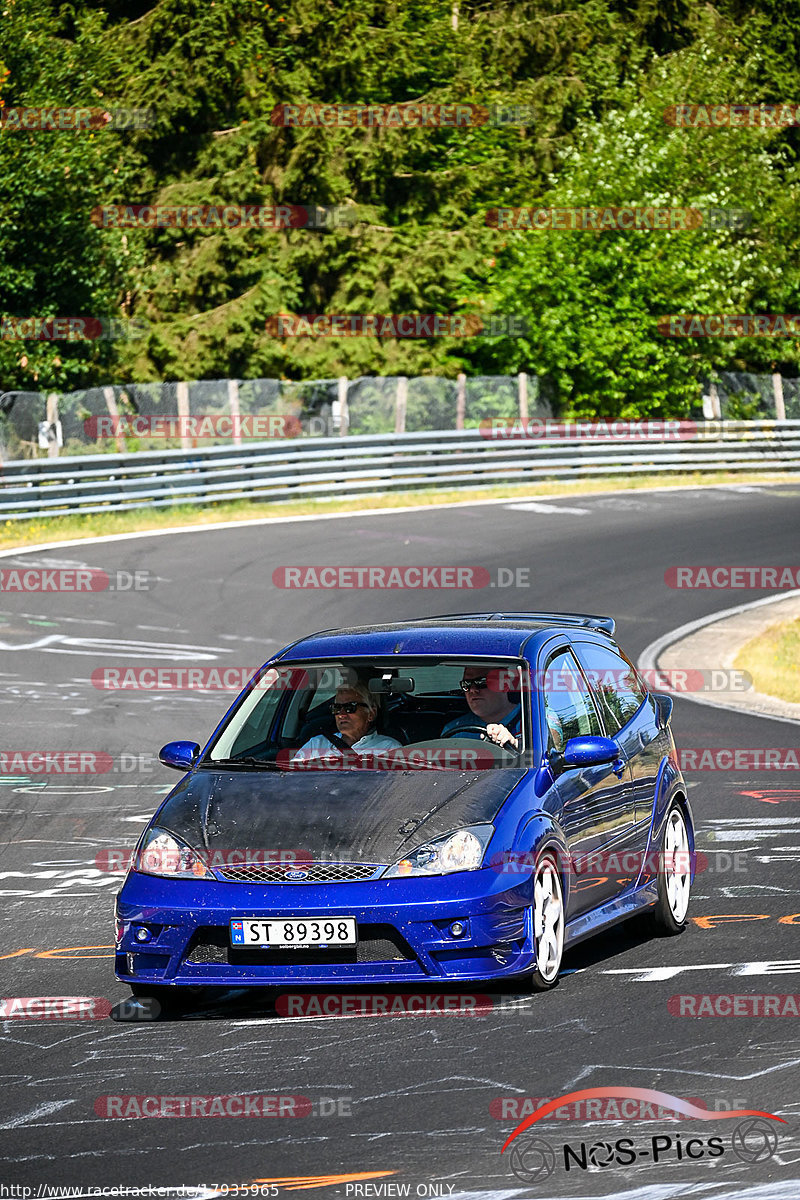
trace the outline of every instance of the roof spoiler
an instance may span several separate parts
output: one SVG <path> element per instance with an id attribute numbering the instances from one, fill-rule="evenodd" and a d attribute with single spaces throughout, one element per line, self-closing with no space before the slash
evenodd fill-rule
<path id="1" fill-rule="evenodd" d="M 614 618 L 587 614 L 537 611 L 531 611 L 522 613 L 498 613 L 490 614 L 490 619 L 505 620 L 511 620 L 522 617 L 551 621 L 555 624 L 561 624 L 599 630 L 613 636 L 616 627 Z"/>
<path id="2" fill-rule="evenodd" d="M 442 620 L 465 620 L 474 619 L 504 621 L 513 621 L 523 619 L 539 620 L 556 624 L 593 629 L 604 632 L 613 637 L 615 630 L 615 621 L 612 617 L 584 614 L 529 610 L 524 612 L 482 612 L 439 614 L 428 619 L 433 621 Z M 422 623 L 418 620 L 412 623 Z"/>

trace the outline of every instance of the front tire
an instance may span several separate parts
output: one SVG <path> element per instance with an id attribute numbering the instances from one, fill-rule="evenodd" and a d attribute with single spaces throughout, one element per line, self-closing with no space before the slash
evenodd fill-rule
<path id="1" fill-rule="evenodd" d="M 544 853 L 537 862 L 534 875 L 533 936 L 536 964 L 530 977 L 531 990 L 538 992 L 551 989 L 557 983 L 563 953 L 565 917 L 562 885 L 555 859 L 550 853 Z"/>
<path id="2" fill-rule="evenodd" d="M 674 801 L 669 810 L 665 822 L 658 868 L 658 898 L 652 918 L 659 933 L 670 936 L 681 933 L 686 927 L 691 881 L 691 869 L 689 839 L 685 816 L 681 805 Z"/>

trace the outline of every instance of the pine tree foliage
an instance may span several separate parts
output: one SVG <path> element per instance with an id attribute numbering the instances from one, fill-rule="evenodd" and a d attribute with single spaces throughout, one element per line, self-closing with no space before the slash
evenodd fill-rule
<path id="1" fill-rule="evenodd" d="M 726 0 L 713 9 L 670 0 L 365 0 L 343 5 L 326 0 L 162 0 L 154 4 L 4 0 L 0 22 L 0 104 L 149 108 L 153 126 L 135 131 L 0 131 L 0 315 L 98 315 L 135 318 L 148 326 L 146 338 L 92 344 L 0 341 L 0 390 L 64 388 L 109 381 L 236 377 L 330 378 L 339 375 L 491 374 L 522 370 L 549 377 L 560 411 L 610 415 L 685 411 L 703 377 L 721 368 L 796 373 L 796 343 L 771 339 L 663 339 L 654 326 L 663 312 L 795 312 L 798 308 L 797 129 L 675 129 L 663 121 L 664 108 L 679 103 L 772 103 L 798 97 L 799 0 Z M 272 313 L 447 313 L 520 312 L 534 331 L 524 339 L 275 339 L 264 326 Z M 622 205 L 733 207 L 754 213 L 748 228 L 665 232 L 498 230 L 485 223 L 488 208 Z M 89 219 L 94 206 L 107 205 L 329 205 L 348 211 L 353 224 L 336 229 L 98 228 Z M 410 102 L 530 105 L 531 123 L 453 128 L 281 127 L 269 119 L 276 104 L 400 104 Z"/>

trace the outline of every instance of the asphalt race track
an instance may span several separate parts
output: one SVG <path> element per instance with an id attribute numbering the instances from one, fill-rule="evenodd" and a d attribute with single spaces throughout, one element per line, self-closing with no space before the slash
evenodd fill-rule
<path id="1" fill-rule="evenodd" d="M 570 953 L 557 989 L 534 998 L 520 990 L 493 991 L 494 1008 L 478 1016 L 280 1017 L 269 995 L 236 993 L 168 1021 L 9 1018 L 2 1022 L 4 1088 L 0 1097 L 0 1185 L 72 1184 L 82 1196 L 94 1186 L 191 1185 L 210 1195 L 264 1179 L 326 1196 L 617 1196 L 653 1200 L 691 1195 L 796 1200 L 800 1193 L 800 1045 L 797 1016 L 680 1017 L 667 1008 L 676 994 L 800 994 L 800 776 L 791 770 L 719 770 L 687 772 L 698 837 L 709 867 L 696 878 L 689 928 L 679 938 L 653 939 L 640 925 L 627 925 Z M 91 673 L 108 666 L 218 665 L 254 668 L 282 645 L 315 629 L 461 611 L 558 609 L 615 615 L 621 646 L 635 659 L 652 640 L 687 621 L 769 593 L 669 589 L 663 573 L 677 564 L 798 564 L 800 488 L 734 487 L 538 500 L 531 509 L 513 502 L 140 537 L 5 557 L 1 567 L 74 565 L 147 574 L 147 590 L 1 595 L 2 707 L 5 751 L 101 751 L 115 757 L 115 771 L 97 775 L 2 774 L 0 797 L 3 997 L 97 996 L 116 1006 L 129 993 L 112 978 L 112 898 L 122 878 L 96 866 L 98 852 L 132 845 L 157 801 L 179 777 L 152 758 L 168 739 L 205 740 L 234 693 L 98 690 Z M 532 1130 L 555 1154 L 555 1170 L 527 1184 L 500 1148 L 523 1114 L 524 1097 L 552 1098 L 593 1086 L 654 1089 L 721 1112 L 744 1107 L 781 1115 L 776 1146 L 732 1134 L 740 1119 L 670 1121 L 665 1118 L 554 1119 Z M 468 591 L 282 590 L 271 582 L 275 567 L 295 565 L 479 565 L 510 586 Z M 266 1095 L 309 1097 L 303 1117 L 107 1117 L 95 1105 L 104 1096 Z M 680 698 L 672 721 L 679 747 L 798 747 L 799 725 L 732 714 Z M 563 1144 L 591 1157 L 566 1171 Z M 631 1138 L 636 1162 L 620 1162 L 616 1141 Z M 725 1151 L 710 1157 L 708 1139 L 716 1135 Z M 529 568 L 529 586 L 515 586 L 520 568 Z M 535 1171 L 536 1147 L 520 1168 Z"/>

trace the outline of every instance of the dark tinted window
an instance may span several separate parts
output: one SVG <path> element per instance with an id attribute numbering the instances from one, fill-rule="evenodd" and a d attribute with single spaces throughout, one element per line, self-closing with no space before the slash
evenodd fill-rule
<path id="1" fill-rule="evenodd" d="M 545 706 L 545 715 L 548 728 L 548 749 L 562 750 L 570 738 L 583 735 L 600 735 L 602 731 L 597 713 L 586 683 L 572 654 L 564 649 L 558 652 L 548 661 L 542 683 Z"/>
<path id="2" fill-rule="evenodd" d="M 610 648 L 581 642 L 577 649 L 608 732 L 612 736 L 633 717 L 645 699 L 648 692 L 632 665 L 622 656 Z"/>

